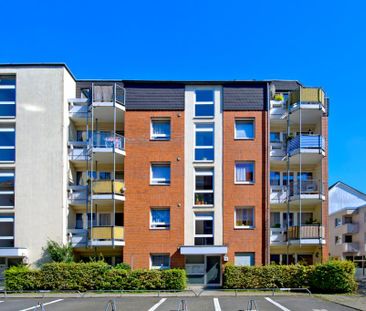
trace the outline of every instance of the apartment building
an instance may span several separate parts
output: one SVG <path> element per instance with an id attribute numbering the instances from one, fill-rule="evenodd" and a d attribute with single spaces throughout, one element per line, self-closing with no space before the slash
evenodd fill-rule
<path id="1" fill-rule="evenodd" d="M 101 256 L 112 265 L 124 261 L 134 268 L 159 269 L 173 267 L 185 268 L 190 283 L 217 285 L 222 283 L 222 267 L 227 263 L 242 265 L 259 265 L 268 263 L 319 262 L 327 258 L 327 199 L 327 133 L 328 101 L 322 89 L 305 87 L 297 81 L 192 81 L 77 80 L 65 64 L 21 64 L 15 65 L 0 65 L 0 222 L 0 264 L 3 268 L 20 261 L 36 265 L 46 260 L 42 249 L 50 239 L 63 243 L 72 242 L 76 259 L 87 260 L 93 256 Z"/>
<path id="2" fill-rule="evenodd" d="M 358 264 L 358 266 L 364 268 L 366 259 L 366 194 L 342 182 L 337 182 L 329 188 L 329 245 L 330 255 L 335 258 L 351 260 Z"/>

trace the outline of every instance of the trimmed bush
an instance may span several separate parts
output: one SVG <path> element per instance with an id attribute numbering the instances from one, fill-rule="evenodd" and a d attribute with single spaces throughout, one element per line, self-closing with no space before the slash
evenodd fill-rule
<path id="1" fill-rule="evenodd" d="M 357 284 L 354 277 L 355 273 L 355 267 L 353 263 L 348 261 L 330 261 L 326 263 L 313 266 L 304 266 L 299 264 L 295 265 L 276 265 L 260 266 L 242 267 L 229 265 L 225 267 L 224 276 L 224 288 L 231 289 L 278 288 L 299 288 L 306 287 L 315 292 L 340 293 L 348 293 L 357 290 Z"/>
<path id="2" fill-rule="evenodd" d="M 130 270 L 131 270 L 131 266 L 129 264 L 125 263 L 120 263 L 115 266 L 114 267 L 115 269 Z"/>
<path id="3" fill-rule="evenodd" d="M 43 290 L 78 290 L 82 291 L 91 290 L 172 290 L 183 290 L 186 286 L 186 276 L 185 271 L 181 269 L 161 270 L 126 270 L 112 267 L 105 263 L 106 262 L 100 262 L 78 263 L 48 263 L 42 266 L 41 270 L 33 270 L 27 267 L 14 267 L 9 269 L 5 272 L 6 282 L 6 289 L 14 291 L 42 289 Z"/>
<path id="4" fill-rule="evenodd" d="M 336 293 L 349 293 L 355 291 L 357 288 L 357 284 L 354 277 L 355 273 L 355 266 L 353 262 L 349 261 L 341 261 L 333 260 L 323 264 L 315 266 L 313 271 L 310 276 L 309 282 L 312 290 L 317 292 Z"/>

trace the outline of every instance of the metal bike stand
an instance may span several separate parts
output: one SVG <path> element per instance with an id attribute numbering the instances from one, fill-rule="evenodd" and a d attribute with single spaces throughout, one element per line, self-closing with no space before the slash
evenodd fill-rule
<path id="1" fill-rule="evenodd" d="M 250 299 L 247 304 L 247 306 L 246 311 L 258 311 L 258 310 L 255 300 L 251 299 Z"/>
<path id="2" fill-rule="evenodd" d="M 105 308 L 105 311 L 117 311 L 116 304 L 115 306 L 115 301 L 113 300 L 109 300 Z"/>
<path id="3" fill-rule="evenodd" d="M 178 307 L 178 311 L 189 311 L 187 305 L 186 301 L 183 299 L 181 300 L 180 301 Z"/>

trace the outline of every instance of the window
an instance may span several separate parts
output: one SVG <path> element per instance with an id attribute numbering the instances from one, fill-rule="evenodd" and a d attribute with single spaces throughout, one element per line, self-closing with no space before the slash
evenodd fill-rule
<path id="1" fill-rule="evenodd" d="M 16 95 L 15 80 L 15 76 L 0 76 L 0 118 L 14 118 L 16 113 L 16 109 L 15 100 Z"/>
<path id="2" fill-rule="evenodd" d="M 195 213 L 195 245 L 212 245 L 214 244 L 213 233 L 213 213 Z"/>
<path id="3" fill-rule="evenodd" d="M 287 223 L 287 213 L 283 213 L 283 224 L 285 228 L 286 226 L 287 228 L 288 224 L 290 227 L 294 225 L 294 215 L 293 213 L 289 213 L 289 224 Z"/>
<path id="4" fill-rule="evenodd" d="M 103 213 L 99 214 L 99 226 L 110 226 L 112 225 L 111 220 L 111 214 L 107 213 Z"/>
<path id="5" fill-rule="evenodd" d="M 236 163 L 235 164 L 235 183 L 254 183 L 254 162 L 238 162 Z"/>
<path id="6" fill-rule="evenodd" d="M 253 228 L 254 226 L 254 208 L 252 207 L 236 207 L 235 210 L 235 228 Z"/>
<path id="7" fill-rule="evenodd" d="M 254 120 L 250 119 L 239 119 L 235 120 L 235 139 L 254 139 Z"/>
<path id="8" fill-rule="evenodd" d="M 271 254 L 270 257 L 270 264 L 280 264 L 280 255 L 278 254 Z"/>
<path id="9" fill-rule="evenodd" d="M 15 129 L 13 128 L 0 128 L 0 162 L 14 162 L 15 160 Z"/>
<path id="10" fill-rule="evenodd" d="M 288 184 L 290 183 L 290 185 L 293 185 L 294 179 L 294 173 L 292 172 L 291 171 L 289 177 L 289 183 L 288 182 L 288 179 L 287 172 L 284 172 L 283 175 L 283 186 L 288 186 Z"/>
<path id="11" fill-rule="evenodd" d="M 14 171 L 10 170 L 0 170 L 0 209 L 3 208 L 13 208 L 14 206 L 14 184 L 15 176 Z"/>
<path id="12" fill-rule="evenodd" d="M 161 254 L 152 254 L 151 257 L 151 269 L 161 269 L 161 270 L 170 268 L 170 259 L 169 255 Z"/>
<path id="13" fill-rule="evenodd" d="M 340 218 L 335 218 L 335 227 L 342 225 L 342 222 Z"/>
<path id="14" fill-rule="evenodd" d="M 169 185 L 170 183 L 170 164 L 168 163 L 153 163 L 155 164 L 151 164 L 151 184 L 154 185 Z"/>
<path id="15" fill-rule="evenodd" d="M 279 132 L 270 132 L 270 142 L 273 143 L 280 143 L 281 141 L 281 133 Z"/>
<path id="16" fill-rule="evenodd" d="M 214 203 L 214 190 L 213 177 L 214 173 L 213 169 L 208 170 L 206 169 L 198 169 L 198 167 L 195 171 L 195 192 L 194 205 L 213 205 Z"/>
<path id="17" fill-rule="evenodd" d="M 234 262 L 235 266 L 253 266 L 255 262 L 254 258 L 256 254 L 252 253 L 235 253 Z"/>
<path id="18" fill-rule="evenodd" d="M 301 224 L 301 225 L 312 224 L 314 223 L 313 214 L 314 213 L 308 212 L 302 212 L 301 214 L 299 212 L 297 215 L 297 223 L 300 224 L 300 222 L 301 221 Z M 301 215 L 301 220 L 300 220 L 300 215 Z"/>
<path id="19" fill-rule="evenodd" d="M 279 228 L 281 227 L 280 218 L 280 212 L 271 212 L 270 215 L 270 227 L 273 228 Z"/>
<path id="20" fill-rule="evenodd" d="M 352 243 L 352 235 L 345 235 L 344 238 L 344 242 L 347 243 Z"/>
<path id="21" fill-rule="evenodd" d="M 169 229 L 170 227 L 170 209 L 168 208 L 152 208 L 151 211 L 150 228 L 153 229 Z"/>
<path id="22" fill-rule="evenodd" d="M 212 118 L 214 115 L 214 94 L 213 90 L 196 90 L 195 93 L 195 116 L 198 117 L 207 117 Z"/>
<path id="23" fill-rule="evenodd" d="M 170 121 L 169 119 L 152 119 L 151 122 L 151 139 L 154 140 L 169 140 L 170 138 L 170 134 L 171 130 Z"/>
<path id="24" fill-rule="evenodd" d="M 352 224 L 352 216 L 344 216 L 344 223 L 347 224 Z"/>
<path id="25" fill-rule="evenodd" d="M 76 213 L 76 216 L 75 229 L 83 229 L 83 214 L 81 213 Z"/>
<path id="26" fill-rule="evenodd" d="M 312 180 L 312 172 L 304 172 L 300 173 L 302 174 L 298 173 L 298 180 L 301 181 L 308 181 Z"/>
<path id="27" fill-rule="evenodd" d="M 273 186 L 280 186 L 280 172 L 275 172 L 271 171 L 270 174 L 270 185 Z"/>
<path id="28" fill-rule="evenodd" d="M 123 226 L 124 224 L 124 214 L 122 213 L 115 213 L 115 225 L 118 226 Z"/>
<path id="29" fill-rule="evenodd" d="M 97 221 L 96 214 L 94 213 L 92 214 L 93 216 L 92 215 L 91 217 L 91 213 L 87 213 L 88 221 L 88 227 L 89 229 L 91 225 L 91 221 L 92 219 L 92 224 L 93 226 L 97 226 Z"/>
<path id="30" fill-rule="evenodd" d="M 195 131 L 195 161 L 214 161 L 214 124 L 200 124 L 196 124 Z"/>

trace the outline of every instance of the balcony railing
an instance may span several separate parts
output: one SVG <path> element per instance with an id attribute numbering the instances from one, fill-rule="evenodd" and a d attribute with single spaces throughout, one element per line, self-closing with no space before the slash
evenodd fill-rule
<path id="1" fill-rule="evenodd" d="M 69 159 L 75 161 L 83 161 L 87 160 L 89 156 L 89 152 L 88 143 L 86 142 L 74 141 L 76 142 L 69 142 Z"/>
<path id="2" fill-rule="evenodd" d="M 290 184 L 290 196 L 305 195 L 323 195 L 323 187 L 319 180 L 302 180 L 304 181 L 300 181 L 293 183 Z"/>
<path id="3" fill-rule="evenodd" d="M 114 102 L 114 98 L 119 104 L 124 104 L 124 90 L 122 86 L 120 84 L 116 83 L 108 83 L 98 84 L 94 83 L 93 86 L 92 94 L 93 98 L 93 102 L 97 102 L 101 103 L 106 102 Z"/>
<path id="4" fill-rule="evenodd" d="M 291 93 L 290 99 L 290 103 L 293 104 L 300 103 L 298 102 L 311 104 L 317 103 L 323 105 L 326 103 L 324 91 L 320 88 L 301 88 L 297 91 L 295 91 Z"/>
<path id="5" fill-rule="evenodd" d="M 92 240 L 124 240 L 124 227 L 120 226 L 95 226 L 97 227 L 89 228 L 89 238 Z"/>
<path id="6" fill-rule="evenodd" d="M 69 188 L 68 197 L 71 202 L 82 201 L 86 201 L 87 197 L 87 191 L 88 187 L 87 186 L 83 186 L 77 185 L 79 186 L 69 186 Z"/>
<path id="7" fill-rule="evenodd" d="M 360 250 L 359 243 L 357 242 L 351 242 L 349 243 L 345 243 L 339 244 L 342 252 L 347 253 L 358 253 Z"/>
<path id="8" fill-rule="evenodd" d="M 288 228 L 287 232 L 287 236 L 288 240 L 307 239 L 321 239 L 325 237 L 325 231 L 324 226 L 323 226 L 319 224 L 313 224 L 309 225 L 303 224 L 305 225 L 297 226 L 292 226 Z"/>
<path id="9" fill-rule="evenodd" d="M 125 186 L 123 181 L 121 181 L 115 180 L 117 181 L 109 180 L 96 180 L 92 182 L 92 188 L 93 194 L 113 194 L 124 195 Z"/>
<path id="10" fill-rule="evenodd" d="M 124 150 L 125 148 L 125 140 L 123 136 L 112 132 L 102 131 L 97 131 L 92 134 L 93 138 L 93 144 L 94 148 L 113 148 L 113 147 L 117 149 Z"/>
<path id="11" fill-rule="evenodd" d="M 324 137 L 323 137 L 319 135 L 297 135 L 297 136 L 291 139 L 288 143 L 287 149 L 288 153 L 290 156 L 294 154 L 297 150 L 305 149 L 306 150 L 324 150 L 325 148 L 325 142 Z"/>

